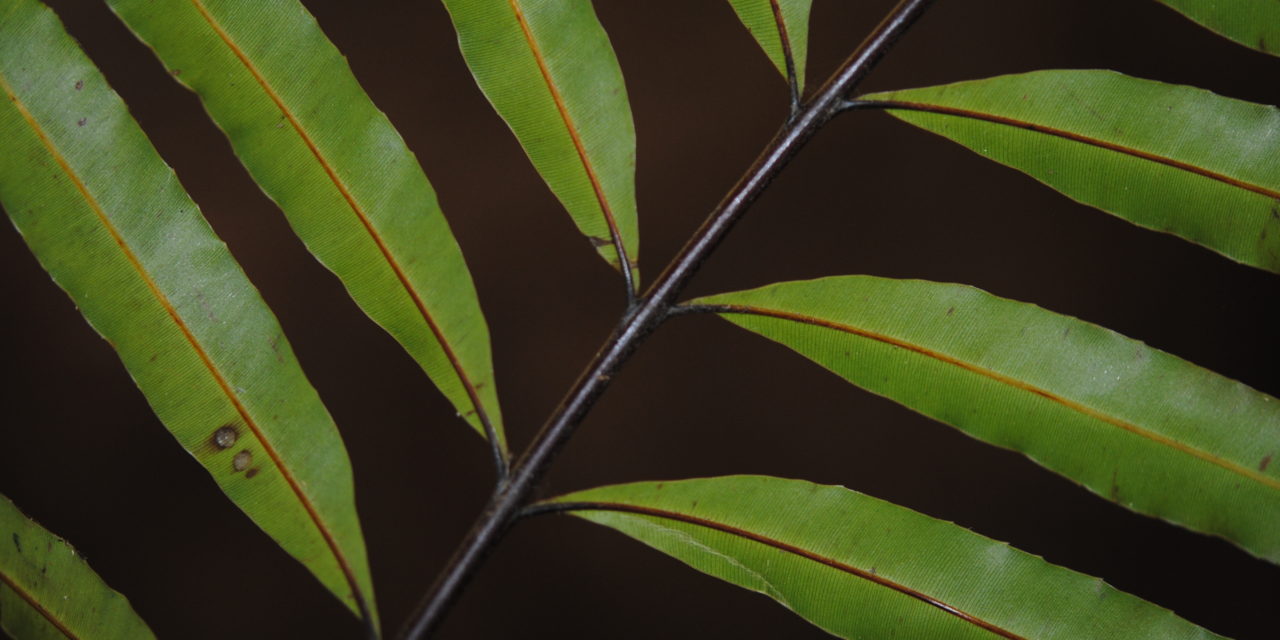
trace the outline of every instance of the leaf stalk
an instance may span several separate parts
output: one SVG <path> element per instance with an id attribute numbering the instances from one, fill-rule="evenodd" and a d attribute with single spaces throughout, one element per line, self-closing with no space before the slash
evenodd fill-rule
<path id="1" fill-rule="evenodd" d="M 793 121 L 799 114 L 802 108 L 802 100 L 792 46 L 780 5 L 777 0 L 771 0 L 770 4 L 773 12 L 784 56 L 785 67 L 789 91 L 789 111 L 788 122 Z"/>

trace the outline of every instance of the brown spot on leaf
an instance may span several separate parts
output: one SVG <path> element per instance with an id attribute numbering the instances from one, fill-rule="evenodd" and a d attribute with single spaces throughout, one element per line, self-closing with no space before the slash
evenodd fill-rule
<path id="1" fill-rule="evenodd" d="M 77 122 L 77 126 L 82 127 L 87 123 L 87 118 L 80 118 Z"/>
<path id="2" fill-rule="evenodd" d="M 260 472 L 259 468 L 256 467 L 248 469 L 245 473 L 245 478 L 251 478 L 255 476 Z"/>
<path id="3" fill-rule="evenodd" d="M 954 311 L 955 311 L 955 307 L 951 307 L 946 311 L 946 315 L 949 316 L 953 315 Z"/>
<path id="4" fill-rule="evenodd" d="M 232 463 L 233 471 L 238 472 L 243 471 L 251 465 L 252 461 L 252 455 L 250 451 L 246 450 L 242 450 L 234 456 Z"/>
<path id="5" fill-rule="evenodd" d="M 20 554 L 22 553 L 22 549 L 19 535 L 16 531 L 12 535 L 12 540 L 15 547 L 18 553 Z"/>
<path id="6" fill-rule="evenodd" d="M 226 424 L 216 429 L 212 435 L 211 440 L 212 444 L 219 450 L 224 450 L 233 446 L 238 438 L 238 430 L 230 424 Z"/>
<path id="7" fill-rule="evenodd" d="M 1261 472 L 1266 471 L 1273 458 L 1273 454 L 1269 454 L 1262 459 L 1259 465 L 1259 471 Z"/>
<path id="8" fill-rule="evenodd" d="M 83 80 L 77 80 L 74 85 L 74 89 L 77 91 L 83 90 L 84 82 Z"/>
<path id="9" fill-rule="evenodd" d="M 278 362 L 284 363 L 284 357 L 280 350 L 280 342 L 283 336 L 284 335 L 278 333 L 269 340 L 269 347 Z"/>
<path id="10" fill-rule="evenodd" d="M 168 72 L 175 77 L 177 77 L 181 75 L 183 70 L 179 69 L 172 69 Z"/>

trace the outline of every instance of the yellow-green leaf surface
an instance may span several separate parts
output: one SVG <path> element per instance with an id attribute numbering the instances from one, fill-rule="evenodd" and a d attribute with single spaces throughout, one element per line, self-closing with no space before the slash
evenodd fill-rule
<path id="1" fill-rule="evenodd" d="M 1119 505 L 1227 539 L 1272 563 L 1280 559 L 1280 400 L 1101 327 L 1028 304 L 999 298 L 968 286 L 861 276 L 846 276 L 786 283 L 699 299 L 696 303 L 715 306 L 726 320 L 786 345 L 855 384 L 957 428 L 978 439 L 1021 452 Z"/>
<path id="2" fill-rule="evenodd" d="M 1181 640 L 1219 637 L 1159 607 L 1106 585 L 1100 580 L 1055 565 L 952 524 L 844 488 L 762 476 L 735 476 L 665 482 L 645 482 L 603 487 L 566 495 L 543 504 L 618 530 L 705 573 L 771 597 L 810 622 L 839 637 L 855 639 L 907 638 L 1065 640 Z"/>
<path id="3" fill-rule="evenodd" d="M 1245 46 L 1280 57 L 1280 3 L 1273 0 L 1233 0 L 1229 2 L 1221 0 L 1159 0 L 1192 20 L 1217 33 Z"/>
<path id="4" fill-rule="evenodd" d="M 786 59 L 788 50 L 793 58 L 798 90 L 803 93 L 807 55 L 808 25 L 812 0 L 728 0 L 739 18 L 759 44 L 784 78 L 789 79 Z"/>
<path id="5" fill-rule="evenodd" d="M 360 308 L 398 340 L 476 431 L 485 436 L 489 422 L 504 452 L 505 444 L 492 370 L 489 334 L 469 271 L 426 176 L 401 137 L 359 86 L 344 58 L 324 35 L 314 19 L 296 0 L 245 2 L 238 0 L 110 0 L 109 5 L 142 40 L 152 47 L 176 79 L 196 92 L 254 179 L 279 205 L 311 252 L 341 279 Z"/>
<path id="6" fill-rule="evenodd" d="M 113 639 L 126 640 L 153 638 L 153 634 L 122 595 L 110 588 L 67 543 L 22 514 L 7 497 L 0 495 L 0 629 L 17 640 Z"/>
<path id="7" fill-rule="evenodd" d="M 900 119 L 951 139 L 987 157 L 1024 172 L 1073 199 L 1151 229 L 1165 231 L 1207 247 L 1237 261 L 1280 273 L 1280 108 L 1225 98 L 1201 89 L 1139 79 L 1106 70 L 1053 70 L 864 96 L 866 100 L 878 101 Z"/>
<path id="8" fill-rule="evenodd" d="M 443 0 L 456 28 L 463 56 L 482 91 L 515 134 L 532 163 L 601 256 L 621 271 L 627 263 L 633 283 L 638 282 L 638 237 L 635 195 L 635 135 L 629 103 L 617 58 L 589 0 Z"/>
<path id="9" fill-rule="evenodd" d="M 366 617 L 373 614 L 373 595 L 363 539 L 355 508 L 352 471 L 335 424 L 302 372 L 274 316 L 101 75 L 62 28 L 54 13 L 32 0 L 10 0 L 0 4 L 0 136 L 0 201 L 40 263 L 71 297 L 89 322 L 112 346 L 162 422 L 212 476 L 229 498 L 349 607 Z"/>

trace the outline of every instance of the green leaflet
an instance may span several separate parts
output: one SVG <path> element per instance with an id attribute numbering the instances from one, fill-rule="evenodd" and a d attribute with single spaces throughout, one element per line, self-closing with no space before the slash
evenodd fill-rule
<path id="1" fill-rule="evenodd" d="M 220 0 L 110 0 L 110 6 L 136 35 L 152 47 L 175 78 L 196 92 L 252 176 L 281 208 L 310 251 L 340 278 L 361 308 L 400 342 L 476 431 L 485 436 L 485 421 L 490 421 L 505 454 L 505 443 L 493 375 L 488 331 L 470 274 L 429 182 L 397 131 L 361 89 L 344 58 L 325 37 L 314 19 L 297 1 L 247 2 Z"/>
<path id="2" fill-rule="evenodd" d="M 748 291 L 712 296 L 693 301 L 720 309 L 727 320 L 786 345 L 855 384 L 957 428 L 978 439 L 1024 453 L 1041 464 L 1128 508 L 1222 537 L 1273 563 L 1280 561 L 1280 463 L 1271 464 L 1280 454 L 1280 401 L 1112 331 L 1027 304 L 999 298 L 967 286 L 860 276 L 846 276 L 777 284 Z"/>
<path id="3" fill-rule="evenodd" d="M 1228 3 L 1217 0 L 1159 0 L 1165 4 L 1205 27 L 1242 45 L 1273 55 L 1280 56 L 1280 3 L 1270 0 L 1234 0 Z"/>
<path id="4" fill-rule="evenodd" d="M 735 12 L 785 79 L 789 79 L 786 62 L 787 49 L 791 52 L 796 73 L 798 91 L 803 94 L 807 55 L 808 25 L 812 0 L 729 0 Z M 784 31 L 787 37 L 786 44 L 781 38 Z"/>
<path id="5" fill-rule="evenodd" d="M 32 0 L 14 0 L 0 4 L 0 136 L 6 147 L 0 158 L 0 201 L 42 265 L 71 297 L 92 326 L 113 346 L 158 417 L 240 508 L 355 612 L 376 618 L 365 549 L 355 509 L 351 467 L 335 424 L 299 367 L 273 315 L 101 75 L 67 35 L 52 12 Z"/>
<path id="6" fill-rule="evenodd" d="M 1108 586 L 1100 580 L 1065 569 L 954 525 L 844 488 L 762 476 L 735 476 L 666 482 L 644 482 L 596 488 L 559 497 L 545 505 L 618 530 L 701 571 L 773 598 L 827 632 L 843 638 L 1008 638 L 1076 640 L 1086 638 L 1170 640 L 1219 637 L 1159 607 Z"/>
<path id="7" fill-rule="evenodd" d="M 136 640 L 155 637 L 123 596 L 109 587 L 67 543 L 22 514 L 7 497 L 0 495 L 0 629 L 12 637 L 24 640 L 63 640 L 67 638 Z"/>
<path id="8" fill-rule="evenodd" d="M 1074 199 L 1151 229 L 1166 231 L 1202 245 L 1242 263 L 1280 273 L 1280 139 L 1280 109 L 1226 98 L 1201 89 L 1138 79 L 1107 71 L 1052 70 L 865 96 L 866 100 L 879 102 L 896 117 L 953 140 L 989 158 L 1018 169 Z"/>
<path id="9" fill-rule="evenodd" d="M 575 222 L 605 260 L 621 271 L 623 262 L 629 263 L 633 290 L 638 282 L 638 237 L 635 195 L 635 134 L 629 102 L 617 58 L 588 0 L 443 0 L 457 31 L 462 53 L 481 90 L 514 133 L 533 164 Z"/>

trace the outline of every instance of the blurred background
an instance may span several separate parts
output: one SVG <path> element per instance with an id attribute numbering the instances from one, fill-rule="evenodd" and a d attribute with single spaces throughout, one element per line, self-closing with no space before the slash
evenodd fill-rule
<path id="1" fill-rule="evenodd" d="M 622 481 L 755 473 L 840 484 L 959 524 L 1147 598 L 1219 633 L 1240 638 L 1273 638 L 1280 571 L 1230 545 L 1125 511 L 1012 453 L 992 447 L 852 386 L 787 350 L 711 317 L 681 317 L 660 328 L 616 379 L 542 485 L 542 496 Z M 837 118 L 795 159 L 695 279 L 685 297 L 834 274 L 869 274 L 965 283 L 1100 324 L 1272 394 L 1280 394 L 1280 279 L 1072 202 L 1024 176 L 877 112 Z M 93 332 L 7 224 L 0 225 L 0 334 L 7 380 L 0 392 L 8 416 L 0 427 L 0 493 L 79 548 L 163 638 L 355 638 L 361 627 L 351 615 L 236 509 L 157 421 L 109 346 Z M 282 215 L 249 178 L 193 95 L 180 87 L 100 2 L 49 2 L 116 89 L 278 316 L 305 370 L 338 423 L 351 456 L 379 607 L 388 633 L 397 629 L 485 503 L 493 482 L 487 449 L 392 339 L 369 321 L 291 233 Z M 621 282 L 580 236 L 469 77 L 443 6 L 437 2 L 305 0 L 372 98 L 402 133 L 432 181 L 473 272 L 490 328 L 503 413 L 514 449 L 526 445 L 623 311 Z M 596 2 L 624 70 L 636 120 L 643 280 L 650 283 L 773 134 L 786 114 L 786 86 L 724 1 Z M 519 524 L 491 558 L 439 634 L 446 638 L 827 637 L 772 601 L 709 578 L 622 536 L 569 517 L 548 516 Z M 972 79 L 1043 68 L 1108 68 L 1257 102 L 1280 105 L 1280 61 L 1217 37 L 1156 2 L 1099 0 L 983 1 L 939 2 L 863 85 L 863 92 Z M 894 3 L 816 0 L 812 16 L 808 84 L 816 88 Z"/>

